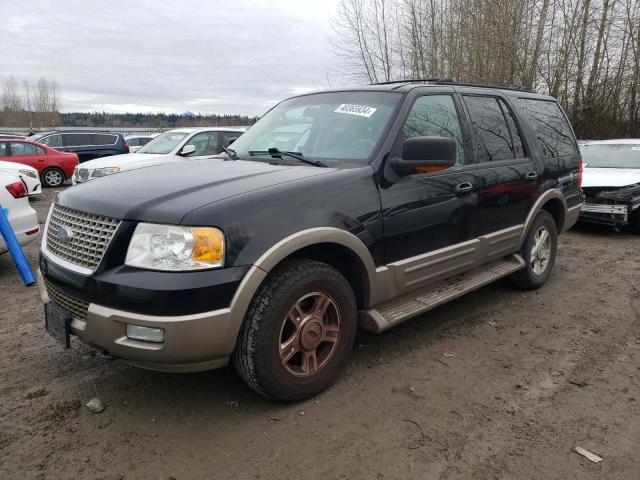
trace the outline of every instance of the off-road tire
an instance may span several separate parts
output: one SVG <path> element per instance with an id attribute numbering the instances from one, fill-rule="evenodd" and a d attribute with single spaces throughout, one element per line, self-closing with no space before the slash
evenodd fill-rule
<path id="1" fill-rule="evenodd" d="M 348 282 L 337 270 L 326 264 L 311 260 L 300 259 L 287 262 L 270 273 L 254 297 L 244 320 L 233 356 L 234 366 L 246 383 L 258 393 L 266 397 L 288 402 L 299 401 L 316 395 L 331 385 L 344 366 L 354 341 L 357 324 L 357 308 L 354 294 Z M 320 292 L 330 296 L 334 301 L 340 316 L 340 333 L 332 354 L 324 366 L 308 377 L 300 378 L 287 371 L 279 355 L 281 328 L 283 319 L 300 298 L 312 292 Z"/>
<path id="2" fill-rule="evenodd" d="M 50 188 L 54 188 L 59 187 L 63 185 L 66 179 L 65 174 L 60 168 L 51 167 L 44 170 L 41 175 L 41 182 L 43 187 Z M 55 181 L 52 180 L 55 179 Z"/>
<path id="3" fill-rule="evenodd" d="M 554 218 L 549 212 L 542 210 L 535 218 L 523 243 L 523 247 L 519 253 L 525 261 L 525 267 L 511 275 L 510 279 L 514 285 L 521 289 L 532 290 L 542 287 L 546 282 L 550 276 L 553 270 L 557 253 L 558 237 L 556 224 Z M 536 234 L 542 227 L 548 231 L 550 240 L 550 255 L 545 269 L 540 273 L 536 273 L 532 265 L 532 250 L 534 245 Z"/>

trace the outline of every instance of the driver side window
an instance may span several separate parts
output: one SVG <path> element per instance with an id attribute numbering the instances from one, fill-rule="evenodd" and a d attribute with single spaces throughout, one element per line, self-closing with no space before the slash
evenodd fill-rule
<path id="1" fill-rule="evenodd" d="M 214 155 L 218 153 L 218 136 L 217 132 L 202 132 L 192 137 L 185 145 L 193 145 L 196 147 L 196 151 L 189 156 L 195 156 Z"/>
<path id="2" fill-rule="evenodd" d="M 457 112 L 453 98 L 449 95 L 429 95 L 417 98 L 405 122 L 402 132 L 404 139 L 422 136 L 432 136 L 447 137 L 453 139 L 457 146 L 457 158 L 456 165 L 460 165 L 464 164 L 464 150 L 462 133 Z"/>

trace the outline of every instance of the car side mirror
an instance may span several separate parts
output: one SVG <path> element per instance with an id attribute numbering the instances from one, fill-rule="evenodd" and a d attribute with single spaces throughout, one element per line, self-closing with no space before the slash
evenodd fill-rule
<path id="1" fill-rule="evenodd" d="M 401 175 L 408 175 L 416 173 L 420 170 L 427 171 L 437 171 L 446 169 L 456 164 L 457 152 L 456 142 L 449 137 L 415 137 L 407 139 L 403 142 L 402 158 L 393 158 L 392 165 L 395 171 Z"/>
<path id="2" fill-rule="evenodd" d="M 238 138 L 239 137 L 233 137 L 228 140 L 228 145 L 230 145 L 234 143 Z"/>
<path id="3" fill-rule="evenodd" d="M 180 152 L 180 155 L 183 156 L 187 156 L 192 154 L 196 152 L 196 148 L 194 145 L 190 144 L 186 145 L 185 145 Z"/>

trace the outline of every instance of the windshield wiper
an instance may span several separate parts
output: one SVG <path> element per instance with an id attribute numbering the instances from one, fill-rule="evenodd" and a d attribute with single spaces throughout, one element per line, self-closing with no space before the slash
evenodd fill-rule
<path id="1" fill-rule="evenodd" d="M 327 166 L 325 163 L 319 160 L 316 160 L 304 158 L 302 153 L 298 152 L 282 151 L 275 147 L 271 147 L 266 151 L 249 151 L 248 153 L 253 156 L 258 155 L 263 155 L 268 154 L 275 158 L 282 158 L 282 156 L 287 156 L 311 165 L 319 167 L 326 168 Z"/>
<path id="2" fill-rule="evenodd" d="M 223 151 L 233 160 L 237 160 L 239 159 L 237 154 L 236 151 L 228 147 L 222 146 Z"/>

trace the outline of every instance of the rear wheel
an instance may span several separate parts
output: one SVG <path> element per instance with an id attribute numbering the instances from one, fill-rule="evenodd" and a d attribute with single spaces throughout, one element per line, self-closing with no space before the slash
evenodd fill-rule
<path id="1" fill-rule="evenodd" d="M 354 340 L 356 328 L 356 302 L 350 286 L 342 275 L 327 264 L 309 260 L 294 260 L 285 264 L 270 275 L 253 300 L 240 333 L 234 357 L 235 367 L 248 385 L 262 395 L 284 401 L 298 401 L 316 395 L 328 387 L 335 379 L 344 365 Z"/>
<path id="2" fill-rule="evenodd" d="M 58 187 L 64 184 L 65 180 L 65 175 L 63 171 L 57 168 L 48 168 L 44 170 L 41 176 L 42 186 L 51 188 Z"/>
<path id="3" fill-rule="evenodd" d="M 525 267 L 512 275 L 511 277 L 515 285 L 521 288 L 531 290 L 539 288 L 545 284 L 552 272 L 555 262 L 557 251 L 557 228 L 553 216 L 548 212 L 543 210 L 536 216 L 526 237 L 520 254 L 525 262 Z"/>

